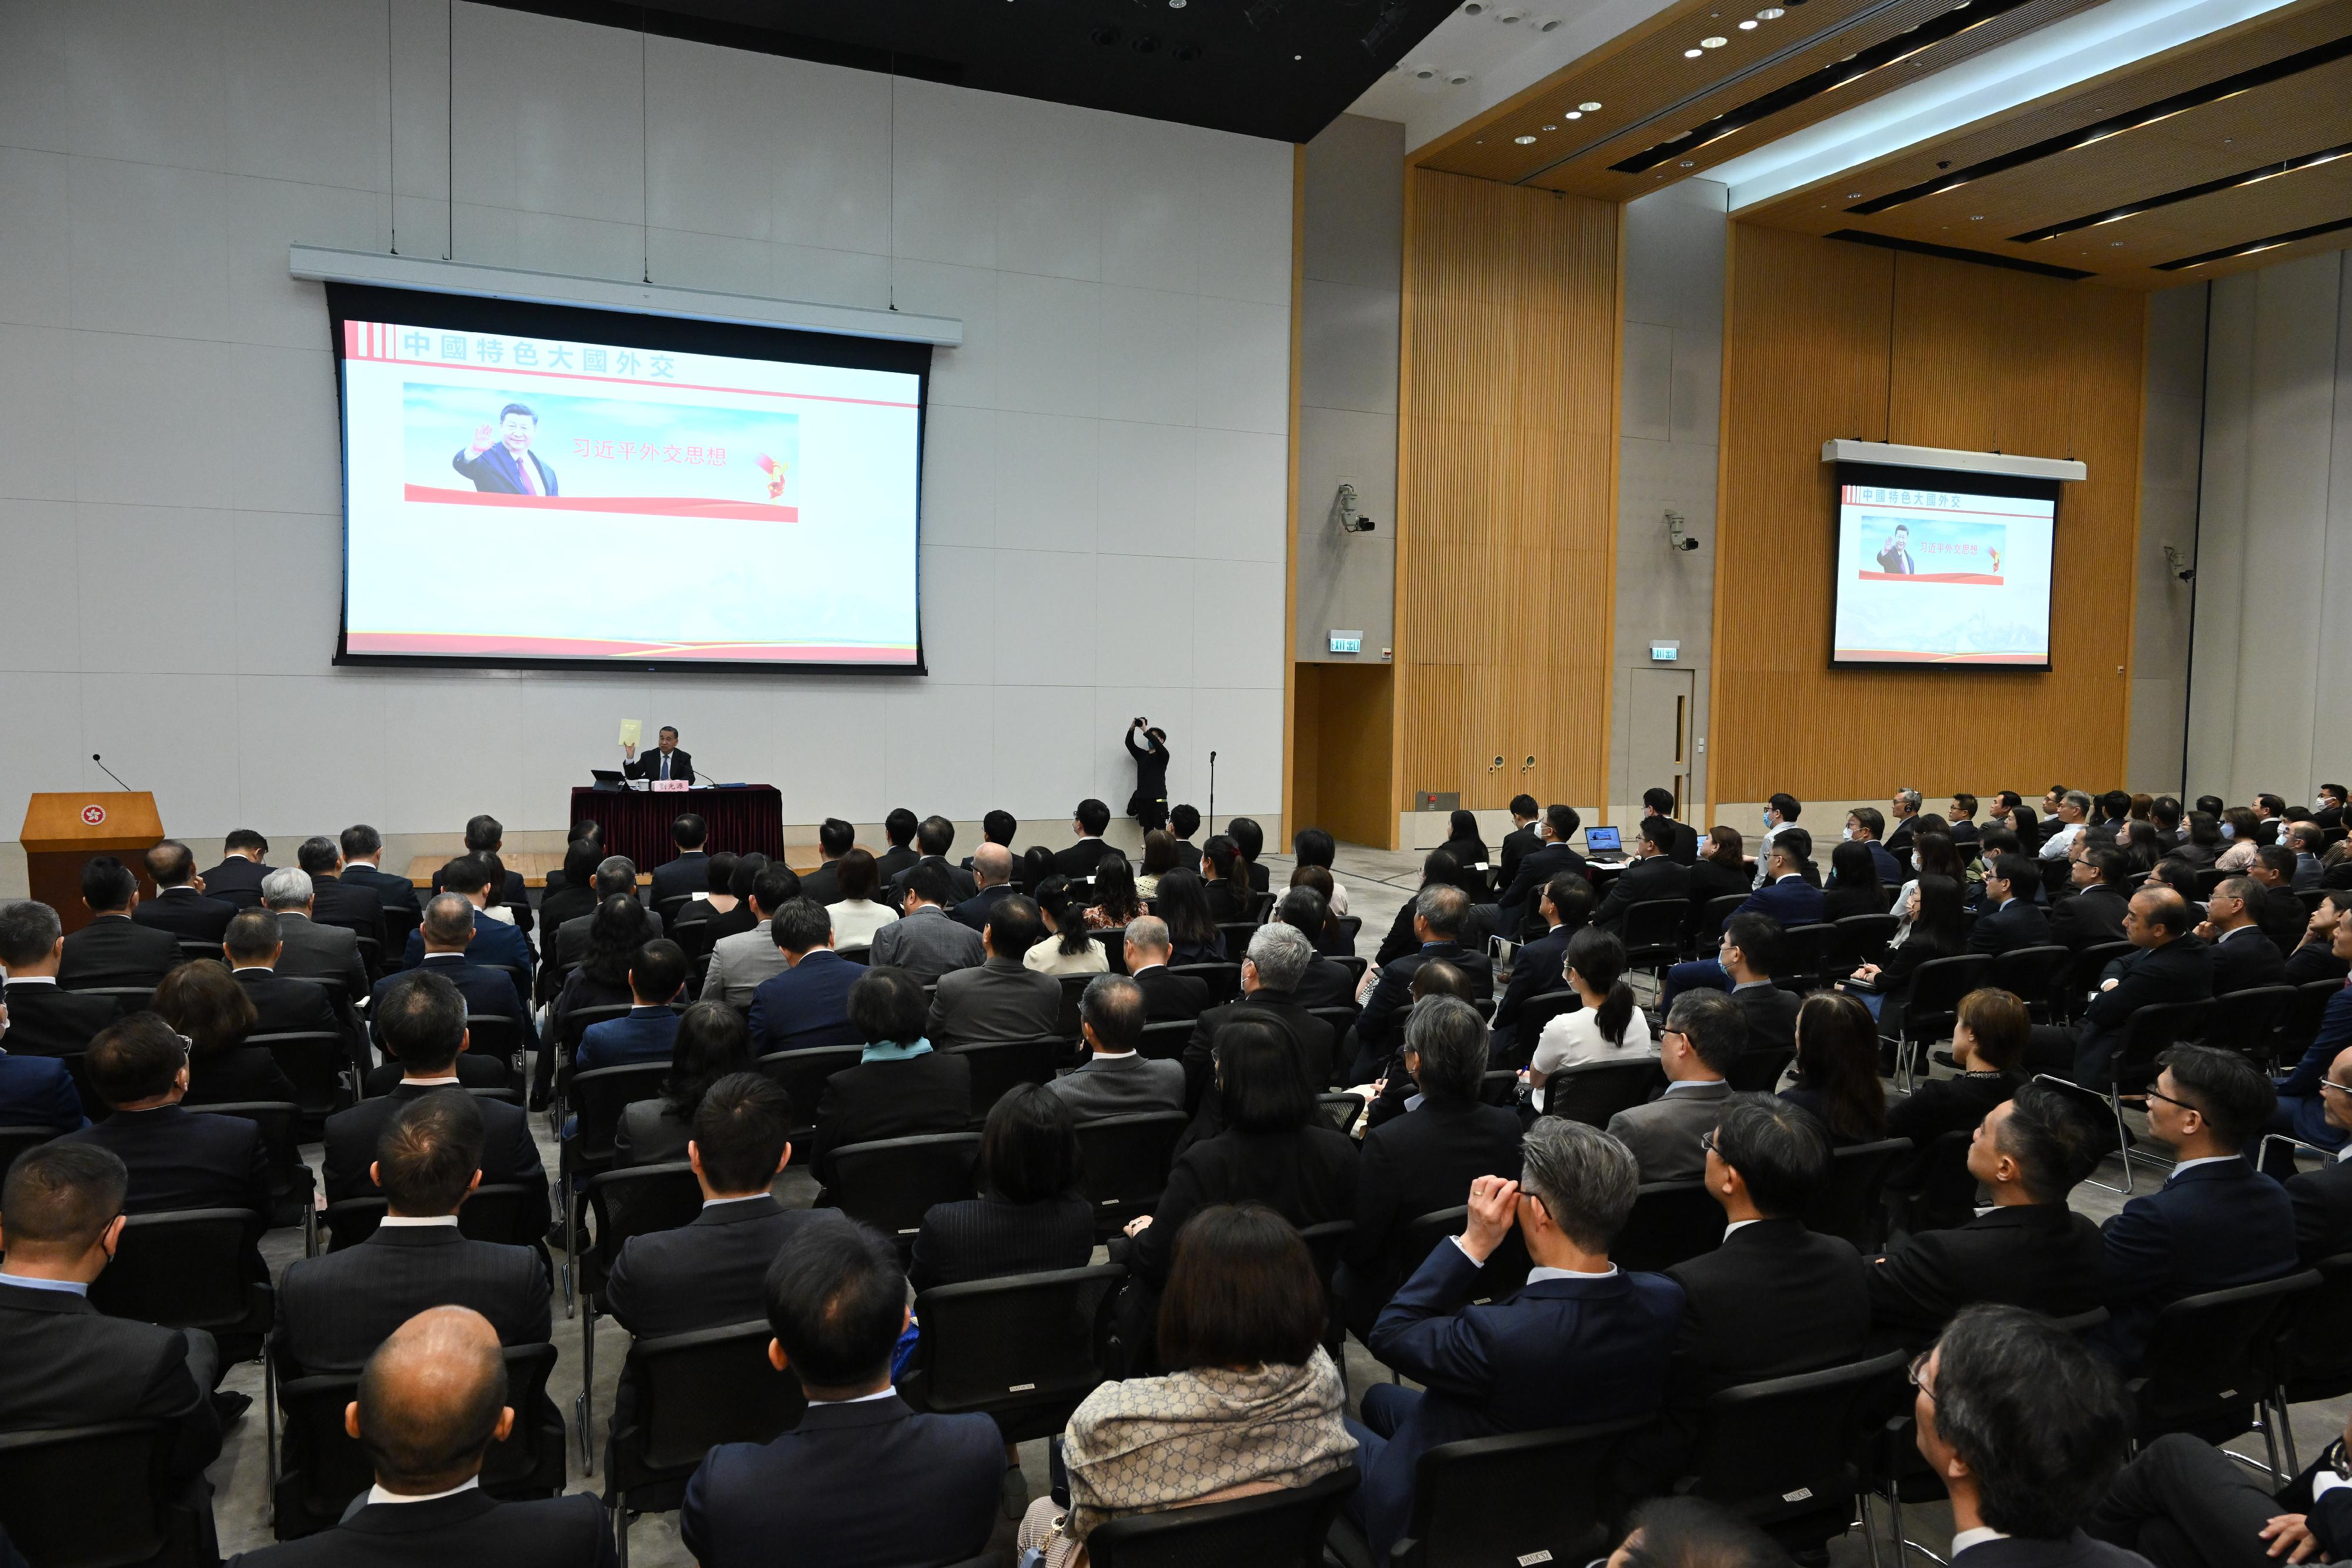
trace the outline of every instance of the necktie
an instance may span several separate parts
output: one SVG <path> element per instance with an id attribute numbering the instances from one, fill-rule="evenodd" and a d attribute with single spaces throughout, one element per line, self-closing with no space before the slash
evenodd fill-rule
<path id="1" fill-rule="evenodd" d="M 660 754 L 660 777 L 662 780 L 667 781 L 670 779 L 670 761 L 668 753 L 665 752 Z"/>
<path id="2" fill-rule="evenodd" d="M 521 476 L 526 493 L 535 496 L 542 496 L 544 491 L 535 470 L 535 466 L 528 454 L 524 454 L 516 460 Z"/>

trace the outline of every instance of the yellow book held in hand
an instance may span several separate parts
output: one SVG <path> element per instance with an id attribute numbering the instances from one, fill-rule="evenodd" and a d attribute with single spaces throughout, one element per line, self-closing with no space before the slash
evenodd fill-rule
<path id="1" fill-rule="evenodd" d="M 621 721 L 618 744 L 625 747 L 633 747 L 640 742 L 642 735 L 642 720 L 631 718 Z"/>

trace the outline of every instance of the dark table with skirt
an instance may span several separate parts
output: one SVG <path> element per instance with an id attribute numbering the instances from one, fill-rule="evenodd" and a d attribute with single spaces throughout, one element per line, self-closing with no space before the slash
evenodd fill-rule
<path id="1" fill-rule="evenodd" d="M 606 853 L 627 856 L 644 874 L 677 856 L 669 825 L 679 814 L 700 814 L 709 828 L 705 848 L 712 852 L 762 853 L 781 862 L 784 854 L 781 792 L 772 785 L 658 791 L 614 791 L 576 787 L 572 793 L 572 821 L 589 821 L 601 825 Z"/>

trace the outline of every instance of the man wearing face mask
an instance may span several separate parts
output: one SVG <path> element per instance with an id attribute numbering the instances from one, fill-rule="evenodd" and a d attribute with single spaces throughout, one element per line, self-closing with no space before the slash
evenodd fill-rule
<path id="1" fill-rule="evenodd" d="M 2347 796 L 2347 787 L 2341 784 L 2322 784 L 2316 792 L 2314 804 L 2314 820 L 2322 829 L 2332 829 L 2344 826 Z"/>
<path id="2" fill-rule="evenodd" d="M 1786 829 L 1796 824 L 1801 815 L 1802 804 L 1786 792 L 1771 795 L 1766 805 L 1763 816 L 1764 836 L 1756 854 L 1756 873 L 1752 885 L 1759 888 L 1766 884 L 1772 841 Z"/>

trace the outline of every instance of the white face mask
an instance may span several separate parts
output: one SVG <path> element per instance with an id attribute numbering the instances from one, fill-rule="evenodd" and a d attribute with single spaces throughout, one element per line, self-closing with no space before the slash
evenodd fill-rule
<path id="1" fill-rule="evenodd" d="M 1777 817 L 1770 808 L 1767 808 L 1763 814 L 1763 821 L 1766 831 L 1769 830 L 1777 824 Z"/>
<path id="2" fill-rule="evenodd" d="M 1842 830 L 1842 841 L 1852 841 L 1854 837 L 1854 830 L 1849 825 Z"/>
<path id="3" fill-rule="evenodd" d="M 2219 826 L 2221 834 L 2225 840 L 2234 838 L 2234 824 L 2225 821 Z"/>

